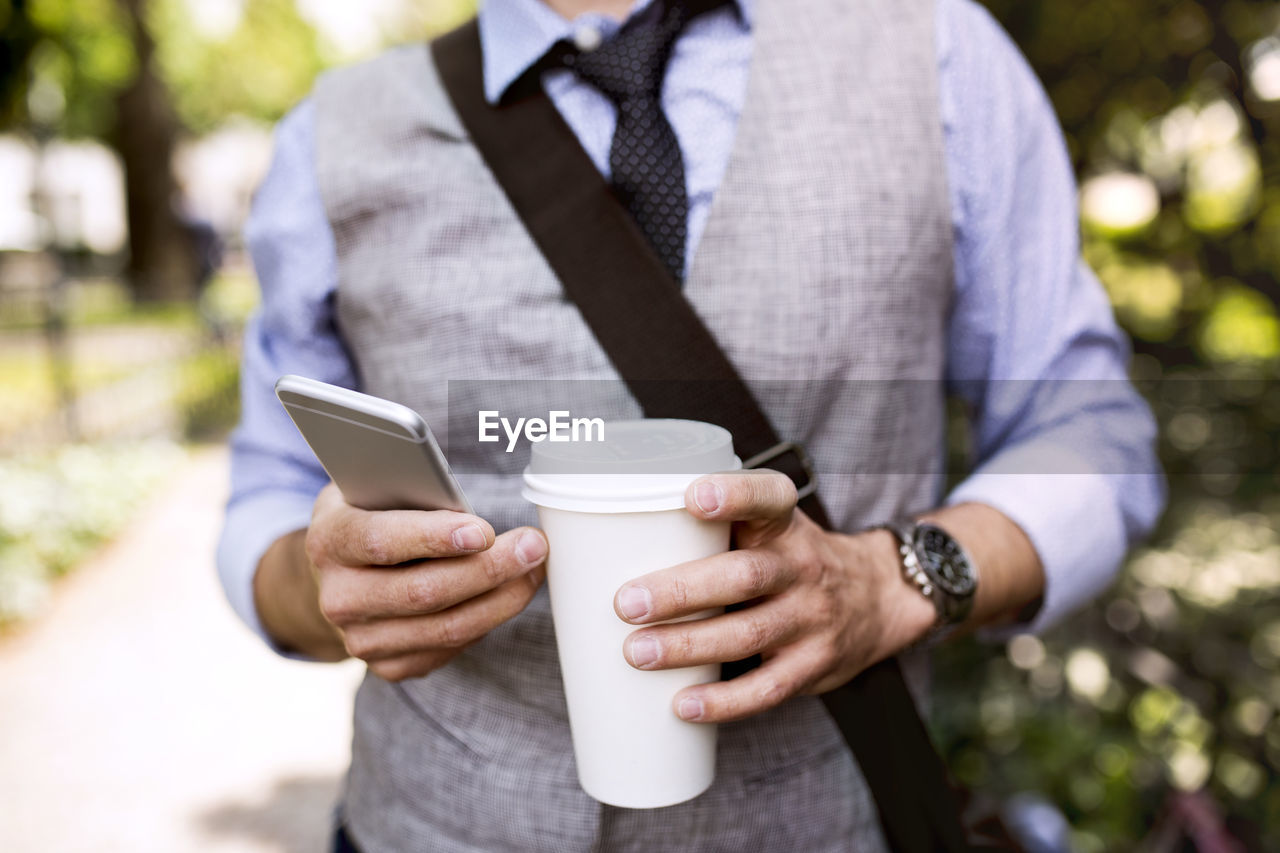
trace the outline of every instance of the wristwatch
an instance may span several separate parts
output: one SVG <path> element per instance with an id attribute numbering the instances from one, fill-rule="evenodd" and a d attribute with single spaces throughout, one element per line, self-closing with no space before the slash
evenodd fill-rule
<path id="1" fill-rule="evenodd" d="M 966 619 L 972 610 L 979 578 L 977 568 L 959 543 L 947 532 L 934 524 L 906 521 L 880 525 L 897 539 L 904 579 L 920 590 L 923 595 L 931 600 L 937 611 L 937 621 L 925 639 L 933 639 Z"/>

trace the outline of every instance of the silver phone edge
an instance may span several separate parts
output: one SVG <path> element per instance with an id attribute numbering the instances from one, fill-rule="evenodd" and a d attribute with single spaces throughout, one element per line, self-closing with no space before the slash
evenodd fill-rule
<path id="1" fill-rule="evenodd" d="M 415 411 L 404 405 L 348 389 L 300 376 L 290 374 L 281 377 L 275 384 L 276 396 L 283 405 L 298 405 L 316 413 L 351 420 L 340 413 L 346 410 L 355 410 L 368 417 L 385 421 L 402 429 L 410 435 L 401 437 L 420 442 L 431 438 L 430 430 L 424 419 Z M 316 407 L 316 403 L 338 407 L 339 412 L 328 411 Z M 302 399 L 285 399 L 285 394 L 295 396 Z"/>
<path id="2" fill-rule="evenodd" d="M 423 446 L 430 452 L 433 461 L 445 476 L 445 482 L 452 497 L 467 514 L 475 515 L 474 507 L 458 482 L 452 468 L 425 420 L 415 411 L 404 405 L 294 374 L 287 374 L 279 378 L 274 386 L 277 398 L 286 411 L 293 407 L 342 421 L 361 428 L 375 430 L 394 438 Z M 352 419 L 341 414 L 353 410 L 365 416 L 404 430 L 407 435 Z M 329 473 L 327 466 L 300 425 L 290 414 L 290 418 L 322 466 Z M 337 412 L 315 407 L 315 403 L 337 407 Z M 297 396 L 287 400 L 284 395 Z"/>

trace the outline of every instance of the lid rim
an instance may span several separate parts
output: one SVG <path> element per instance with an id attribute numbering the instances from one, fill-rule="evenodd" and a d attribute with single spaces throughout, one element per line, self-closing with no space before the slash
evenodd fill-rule
<path id="1" fill-rule="evenodd" d="M 734 453 L 731 433 L 718 425 L 672 418 L 606 422 L 606 442 L 553 447 L 536 444 L 523 474 L 523 496 L 535 505 L 589 512 L 649 511 L 684 508 L 684 492 L 693 481 L 708 474 L 741 469 L 741 461 Z"/>
<path id="2" fill-rule="evenodd" d="M 660 499 L 670 495 L 682 497 L 689 484 L 700 477 L 716 472 L 648 475 L 642 474 L 536 474 L 527 467 L 523 473 L 524 492 L 533 495 L 603 502 L 623 502 L 641 500 Z M 721 471 L 741 471 L 741 460 L 735 456 L 733 465 Z"/>
<path id="3" fill-rule="evenodd" d="M 538 475 L 599 474 L 619 475 L 652 474 L 689 475 L 723 469 L 733 457 L 733 439 L 729 431 L 715 424 L 679 419 L 607 420 L 600 440 L 537 442 L 532 445 L 529 466 L 531 472 Z"/>

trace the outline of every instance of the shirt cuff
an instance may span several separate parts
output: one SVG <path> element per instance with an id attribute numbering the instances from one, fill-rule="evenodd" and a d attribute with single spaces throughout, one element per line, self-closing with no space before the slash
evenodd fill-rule
<path id="1" fill-rule="evenodd" d="M 1027 446 L 1004 451 L 960 484 L 947 498 L 946 504 L 979 503 L 997 509 L 1021 528 L 1036 550 L 1044 570 L 1046 586 L 1041 607 L 1030 622 L 996 626 L 979 632 L 984 639 L 999 641 L 1019 633 L 1042 633 L 1073 611 L 1088 603 L 1112 582 L 1127 551 L 1128 539 L 1117 489 L 1121 476 L 1099 474 L 1085 458 L 1067 449 Z"/>
<path id="2" fill-rule="evenodd" d="M 240 498 L 229 506 L 217 551 L 217 566 L 220 580 L 229 603 L 241 620 L 279 655 L 296 660 L 314 660 L 307 656 L 286 650 L 275 643 L 263 627 L 255 606 L 253 589 L 254 575 L 263 556 L 271 545 L 282 536 L 307 527 L 310 522 L 314 501 L 313 494 L 271 492 Z"/>

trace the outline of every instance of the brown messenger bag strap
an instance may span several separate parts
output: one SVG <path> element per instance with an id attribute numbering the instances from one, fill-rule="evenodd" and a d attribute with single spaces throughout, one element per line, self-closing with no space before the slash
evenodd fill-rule
<path id="1" fill-rule="evenodd" d="M 480 38 L 474 20 L 432 42 L 431 50 L 440 78 L 468 134 L 546 260 L 648 417 L 679 417 L 720 424 L 731 431 L 740 457 L 768 457 L 769 465 L 791 475 L 812 475 L 801 448 L 783 443 L 728 358 L 666 270 L 540 86 L 526 86 L 520 96 L 492 106 L 484 98 Z M 821 697 L 855 756 L 874 796 L 887 839 L 894 850 L 907 853 L 968 850 L 955 793 L 908 690 L 896 659 L 888 659 Z M 831 523 L 815 492 L 799 503 L 812 520 L 829 529 Z M 662 341 L 681 341 L 681 346 L 657 346 Z"/>

